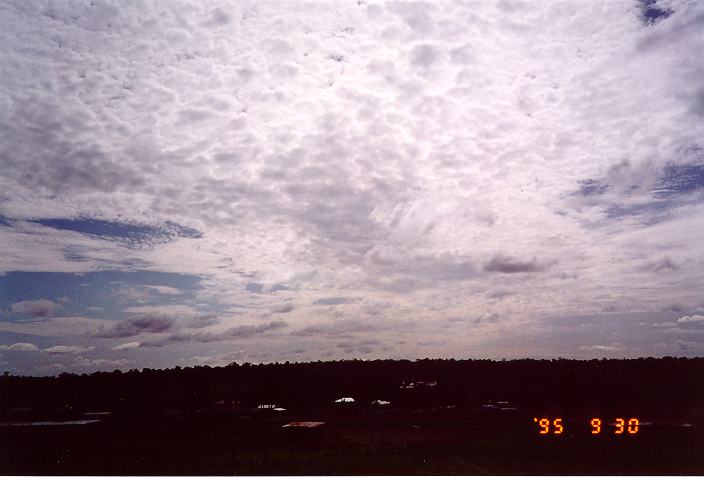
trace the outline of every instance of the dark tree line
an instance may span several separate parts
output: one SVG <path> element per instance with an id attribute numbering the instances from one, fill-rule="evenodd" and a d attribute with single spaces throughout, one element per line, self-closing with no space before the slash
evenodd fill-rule
<path id="1" fill-rule="evenodd" d="M 0 378 L 0 415 L 6 416 L 23 409 L 42 414 L 71 415 L 89 411 L 108 411 L 137 415 L 151 415 L 171 409 L 187 413 L 206 410 L 221 400 L 247 409 L 262 403 L 275 403 L 294 411 L 308 411 L 328 407 L 338 398 L 346 396 L 355 398 L 355 405 L 368 405 L 377 398 L 389 401 L 395 407 L 429 407 L 453 405 L 457 408 L 473 408 L 490 401 L 508 401 L 520 407 L 568 406 L 639 406 L 645 408 L 691 408 L 702 410 L 704 406 L 704 358 L 678 358 L 666 357 L 625 360 L 521 360 L 507 361 L 438 359 L 361 361 L 355 360 L 301 363 L 249 364 L 233 364 L 223 367 L 204 366 L 158 370 L 151 369 L 105 372 L 79 375 L 63 373 L 55 377 L 26 377 L 6 375 Z M 417 381 L 434 383 L 407 388 L 399 387 Z"/>

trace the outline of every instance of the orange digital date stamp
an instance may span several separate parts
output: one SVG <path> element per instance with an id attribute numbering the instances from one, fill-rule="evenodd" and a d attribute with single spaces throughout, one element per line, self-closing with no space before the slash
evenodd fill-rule
<path id="1" fill-rule="evenodd" d="M 538 424 L 539 427 L 538 434 L 543 435 L 562 435 L 565 430 L 562 418 L 553 418 L 555 419 L 533 417 L 533 422 Z M 619 417 L 615 419 L 611 426 L 616 428 L 611 432 L 616 435 L 621 435 L 625 433 L 631 435 L 636 435 L 639 431 L 640 422 L 638 418 L 629 418 L 628 420 Z M 602 429 L 603 421 L 599 418 L 593 418 L 590 420 L 591 432 L 592 435 L 598 435 L 602 433 Z"/>

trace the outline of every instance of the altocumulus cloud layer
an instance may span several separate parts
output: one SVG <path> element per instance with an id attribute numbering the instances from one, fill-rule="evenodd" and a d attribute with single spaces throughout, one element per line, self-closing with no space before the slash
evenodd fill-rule
<path id="1" fill-rule="evenodd" d="M 704 354 L 704 253 L 699 232 L 704 231 L 704 67 L 704 3 L 686 0 L 615 1 L 360 2 L 151 2 L 5 1 L 0 8 L 0 369 L 34 374 L 196 363 L 390 357 L 579 357 Z"/>

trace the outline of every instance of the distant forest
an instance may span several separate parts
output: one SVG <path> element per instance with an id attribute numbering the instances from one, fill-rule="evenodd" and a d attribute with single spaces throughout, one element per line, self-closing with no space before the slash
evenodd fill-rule
<path id="1" fill-rule="evenodd" d="M 473 408 L 492 402 L 505 401 L 519 407 L 637 406 L 643 408 L 671 408 L 704 409 L 704 358 L 678 358 L 666 357 L 623 360 L 536 360 L 528 359 L 507 361 L 439 359 L 362 361 L 354 360 L 299 363 L 249 364 L 232 364 L 222 367 L 201 366 L 181 368 L 99 372 L 81 375 L 64 373 L 54 377 L 28 377 L 5 375 L 0 378 L 0 414 L 4 417 L 23 410 L 37 415 L 68 416 L 88 412 L 110 411 L 116 414 L 153 415 L 169 411 L 188 413 L 207 412 L 219 404 L 241 409 L 255 408 L 260 404 L 276 404 L 293 412 L 310 412 L 330 407 L 338 397 L 353 397 L 356 403 L 348 408 L 367 408 L 376 399 L 390 402 L 389 408 L 432 408 L 436 407 Z"/>

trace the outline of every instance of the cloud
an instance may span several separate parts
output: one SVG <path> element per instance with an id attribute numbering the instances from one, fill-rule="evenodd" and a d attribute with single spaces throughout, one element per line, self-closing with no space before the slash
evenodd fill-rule
<path id="1" fill-rule="evenodd" d="M 579 346 L 578 349 L 582 351 L 593 352 L 619 352 L 627 350 L 621 343 L 614 342 L 609 345 L 599 345 L 583 346 Z"/>
<path id="2" fill-rule="evenodd" d="M 224 336 L 232 338 L 245 338 L 270 331 L 277 330 L 288 326 L 287 322 L 281 321 L 273 321 L 264 324 L 256 325 L 246 325 L 230 328 L 224 332 Z"/>
<path id="3" fill-rule="evenodd" d="M 126 343 L 120 344 L 113 347 L 112 346 L 112 350 L 120 351 L 121 350 L 127 350 L 136 349 L 140 347 L 140 342 L 128 342 Z"/>
<path id="4" fill-rule="evenodd" d="M 82 369 L 112 368 L 124 367 L 134 362 L 126 359 L 115 359 L 101 358 L 91 359 L 81 356 L 75 358 L 72 364 L 75 367 Z"/>
<path id="5" fill-rule="evenodd" d="M 275 306 L 269 310 L 273 313 L 288 313 L 294 310 L 295 309 L 294 305 L 290 303 L 286 303 L 286 304 Z"/>
<path id="6" fill-rule="evenodd" d="M 150 291 L 160 295 L 168 296 L 172 296 L 179 295 L 183 294 L 183 291 L 177 288 L 167 286 L 159 285 L 145 285 L 144 287 Z"/>
<path id="7" fill-rule="evenodd" d="M 53 301 L 45 299 L 39 299 L 37 300 L 32 300 L 15 303 L 10 306 L 10 309 L 13 314 L 30 317 L 31 318 L 44 318 L 53 315 L 59 306 Z"/>
<path id="8" fill-rule="evenodd" d="M 0 13 L 0 56 L 3 60 L 0 107 L 0 291 L 10 291 L 0 309 L 12 313 L 12 301 L 70 296 L 74 303 L 40 309 L 33 322 L 0 321 L 0 331 L 44 337 L 62 334 L 62 344 L 79 345 L 93 333 L 143 342 L 174 335 L 173 342 L 193 342 L 189 356 L 213 356 L 230 346 L 209 343 L 237 323 L 255 323 L 284 315 L 297 341 L 311 343 L 359 331 L 395 332 L 403 343 L 398 356 L 463 354 L 471 337 L 473 353 L 501 358 L 516 349 L 543 356 L 557 349 L 533 337 L 513 346 L 506 338 L 545 327 L 541 319 L 602 312 L 664 314 L 657 322 L 676 321 L 663 312 L 663 298 L 693 314 L 701 301 L 701 246 L 692 232 L 704 230 L 704 78 L 701 60 L 703 3 L 680 1 L 587 2 L 574 9 L 557 8 L 550 2 L 449 3 L 411 2 L 316 4 L 309 8 L 261 2 L 225 4 L 217 0 L 212 5 L 104 3 L 74 7 L 68 4 L 11 1 Z M 255 335 L 251 352 L 280 360 L 290 347 Z M 632 328 L 621 340 L 633 351 L 648 350 L 657 342 Z M 574 326 L 564 331 L 564 349 L 599 344 L 604 335 L 584 340 Z M 500 316 L 501 323 L 446 322 L 449 317 L 473 319 L 490 310 Z M 147 365 L 165 358 L 142 349 L 132 353 Z M 44 271 L 21 286 L 1 279 Z M 119 273 L 126 274 L 107 293 L 98 285 Z M 413 330 L 397 325 L 394 317 L 418 319 Z M 653 329 L 669 345 L 676 333 Z M 419 338 L 439 343 L 415 351 Z M 152 318 L 137 326 L 125 314 Z M 195 279 L 192 283 L 168 282 L 177 277 Z M 80 276 L 87 285 L 79 287 L 69 279 Z M 62 310 L 76 316 L 55 319 Z"/>
<path id="9" fill-rule="evenodd" d="M 368 332 L 379 331 L 388 328 L 378 322 L 374 322 L 355 319 L 347 319 L 339 321 L 315 324 L 307 326 L 301 329 L 291 332 L 292 335 L 299 336 L 329 336 L 333 337 L 354 332 Z"/>
<path id="10" fill-rule="evenodd" d="M 694 331 L 704 328 L 704 315 L 696 315 L 683 316 L 674 321 L 670 321 L 655 323 L 652 325 L 654 326 L 666 329 L 667 331 L 675 333 L 690 334 Z"/>
<path id="11" fill-rule="evenodd" d="M 46 348 L 41 351 L 52 355 L 76 354 L 91 351 L 96 348 L 93 346 L 86 347 L 74 346 L 57 345 L 57 346 Z"/>
<path id="12" fill-rule="evenodd" d="M 484 270 L 488 272 L 497 272 L 509 274 L 518 273 L 532 273 L 545 271 L 548 267 L 545 265 L 540 263 L 535 259 L 528 261 L 521 261 L 505 256 L 502 254 L 497 254 L 488 262 L 484 266 Z"/>
<path id="13" fill-rule="evenodd" d="M 326 298 L 321 298 L 314 301 L 312 305 L 336 305 L 347 304 L 356 300 L 352 298 L 336 297 L 328 297 Z"/>
<path id="14" fill-rule="evenodd" d="M 161 333 L 170 330 L 174 325 L 174 320 L 167 317 L 151 315 L 145 315 L 136 317 L 120 322 L 108 329 L 102 329 L 93 336 L 104 338 L 121 338 L 135 336 L 144 333 Z"/>
<path id="15" fill-rule="evenodd" d="M 25 335 L 34 335 L 46 337 L 72 337 L 88 335 L 109 329 L 114 325 L 114 321 L 106 320 L 97 318 L 78 316 L 72 317 L 53 317 L 36 319 L 32 321 L 12 322 L 0 322 L 0 331 L 8 332 Z"/>
<path id="16" fill-rule="evenodd" d="M 29 343 L 16 343 L 11 345 L 0 345 L 0 350 L 5 351 L 23 351 L 27 352 L 32 351 L 39 351 L 39 349 L 36 345 Z"/>
<path id="17" fill-rule="evenodd" d="M 494 299 L 501 299 L 506 297 L 511 296 L 516 294 L 516 292 L 506 288 L 502 287 L 497 287 L 491 289 L 486 292 L 486 297 Z"/>
<path id="18" fill-rule="evenodd" d="M 200 315 L 192 317 L 185 322 L 185 326 L 197 329 L 204 328 L 215 325 L 220 322 L 219 321 L 216 315 Z"/>
<path id="19" fill-rule="evenodd" d="M 476 317 L 474 317 L 474 323 L 496 323 L 500 318 L 499 314 L 495 312 L 490 312 L 492 313 L 486 313 Z"/>
<path id="20" fill-rule="evenodd" d="M 683 324 L 704 324 L 704 316 L 700 315 L 693 315 L 689 316 L 684 316 L 678 319 L 676 323 Z"/>
<path id="21" fill-rule="evenodd" d="M 235 339 L 245 339 L 254 337 L 278 330 L 287 327 L 288 323 L 281 321 L 272 321 L 267 323 L 261 324 L 243 325 L 231 328 L 221 332 L 178 332 L 150 340 L 140 342 L 139 347 L 161 347 L 172 344 L 185 343 L 208 343 L 225 341 Z"/>
<path id="22" fill-rule="evenodd" d="M 677 271 L 681 267 L 668 256 L 664 256 L 661 260 L 654 262 L 648 264 L 643 267 L 644 270 L 656 273 L 664 272 L 669 271 Z"/>
<path id="23" fill-rule="evenodd" d="M 375 350 L 379 348 L 380 342 L 377 340 L 371 339 L 366 340 L 346 341 L 336 343 L 336 347 L 340 349 L 345 353 L 349 354 L 358 353 L 368 354 Z"/>

